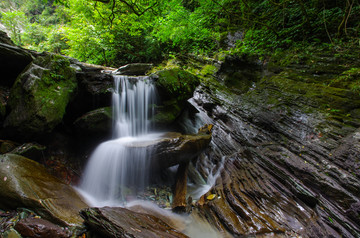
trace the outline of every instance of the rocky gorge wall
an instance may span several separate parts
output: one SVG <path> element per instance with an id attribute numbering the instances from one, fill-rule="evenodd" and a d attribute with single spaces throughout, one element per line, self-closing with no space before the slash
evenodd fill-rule
<path id="1" fill-rule="evenodd" d="M 206 176 L 208 164 L 223 164 L 223 168 L 213 188 L 197 202 L 195 211 L 210 221 L 216 227 L 235 236 L 278 237 L 298 236 L 305 237 L 360 237 L 360 185 L 359 181 L 360 155 L 360 94 L 343 85 L 334 86 L 328 82 L 333 82 L 349 68 L 343 66 L 351 61 L 352 67 L 359 67 L 359 60 L 355 57 L 348 61 L 335 60 L 332 55 L 318 55 L 314 58 L 318 61 L 311 64 L 289 64 L 285 67 L 275 67 L 270 63 L 264 66 L 261 62 L 245 59 L 228 57 L 212 75 L 213 80 L 197 88 L 190 102 L 198 110 L 203 121 L 214 125 L 211 149 L 196 162 L 196 168 Z"/>

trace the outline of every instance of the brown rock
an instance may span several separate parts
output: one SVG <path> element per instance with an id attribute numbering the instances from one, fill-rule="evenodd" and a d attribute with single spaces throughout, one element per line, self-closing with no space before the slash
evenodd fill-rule
<path id="1" fill-rule="evenodd" d="M 110 237 L 142 237 L 147 238 L 156 237 L 187 237 L 187 236 L 179 232 L 160 219 L 152 215 L 145 214 L 134 212 L 124 208 L 118 207 L 104 207 L 102 208 L 87 208 L 82 210 L 80 214 L 85 219 L 85 224 L 89 226 L 91 230 L 95 231 L 103 236 Z"/>
<path id="2" fill-rule="evenodd" d="M 38 218 L 27 218 L 21 220 L 15 225 L 15 229 L 24 237 L 37 238 L 47 238 L 51 237 L 62 238 L 67 238 L 71 236 L 71 232 L 46 220 Z"/>
<path id="3" fill-rule="evenodd" d="M 179 165 L 176 178 L 176 182 L 175 186 L 174 197 L 172 205 L 172 210 L 175 212 L 185 212 L 187 204 L 186 200 L 187 188 L 187 172 L 189 164 L 190 163 L 183 163 Z"/>
<path id="4" fill-rule="evenodd" d="M 41 164 L 18 155 L 12 154 L 0 155 L 0 208 L 5 210 L 14 209 L 21 207 L 25 207 L 32 210 L 44 218 L 58 224 L 66 226 L 82 226 L 83 221 L 78 212 L 87 206 L 72 187 L 62 182 L 48 173 L 46 169 Z"/>

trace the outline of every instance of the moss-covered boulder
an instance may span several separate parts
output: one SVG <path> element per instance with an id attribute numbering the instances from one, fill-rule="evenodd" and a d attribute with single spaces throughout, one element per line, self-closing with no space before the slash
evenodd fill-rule
<path id="1" fill-rule="evenodd" d="M 87 134 L 102 133 L 102 134 L 107 133 L 111 131 L 112 125 L 112 108 L 110 107 L 103 107 L 105 108 L 100 108 L 89 112 L 85 114 L 79 118 L 74 122 L 74 125 L 79 133 L 83 134 Z"/>
<path id="2" fill-rule="evenodd" d="M 158 71 L 151 76 L 155 79 L 156 84 L 162 103 L 156 107 L 156 114 L 153 120 L 156 124 L 168 125 L 174 122 L 175 120 L 180 114 L 184 108 L 187 100 L 193 96 L 193 93 L 196 87 L 200 84 L 200 80 L 197 76 L 190 73 L 179 68 L 172 68 Z"/>
<path id="3" fill-rule="evenodd" d="M 53 54 L 46 54 L 35 59 L 17 79 L 11 90 L 9 101 L 11 111 L 5 120 L 4 125 L 10 136 L 14 136 L 21 134 L 22 138 L 26 138 L 40 135 L 44 133 L 51 132 L 62 120 L 65 113 L 66 106 L 71 99 L 74 92 L 77 86 L 75 71 L 70 65 L 69 60 L 61 56 Z"/>
<path id="4" fill-rule="evenodd" d="M 87 207 L 72 187 L 62 182 L 48 173 L 43 166 L 36 162 L 19 155 L 11 154 L 0 155 L 0 208 L 6 210 L 15 209 L 19 207 L 24 207 L 32 210 L 41 216 L 45 219 L 64 226 L 81 226 L 83 221 L 79 215 L 79 210 Z"/>

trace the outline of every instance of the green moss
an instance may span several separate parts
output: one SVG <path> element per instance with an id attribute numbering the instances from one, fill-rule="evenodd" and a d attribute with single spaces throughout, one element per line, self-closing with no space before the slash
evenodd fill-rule
<path id="1" fill-rule="evenodd" d="M 156 83 L 160 87 L 175 97 L 180 97 L 182 101 L 182 99 L 191 97 L 193 92 L 195 88 L 199 85 L 200 81 L 198 77 L 186 71 L 176 68 L 170 69 L 164 70 L 157 72 L 159 78 Z"/>
<path id="2" fill-rule="evenodd" d="M 352 90 L 353 91 L 360 94 L 360 68 L 352 68 L 350 69 L 345 71 L 339 76 L 332 80 L 329 84 L 329 86 L 338 87 Z"/>
<path id="3" fill-rule="evenodd" d="M 194 91 L 196 87 L 200 84 L 200 80 L 197 76 L 179 68 L 173 68 L 157 71 L 155 74 L 159 77 L 156 81 L 156 85 L 159 91 L 162 101 L 162 105 L 158 105 L 156 110 L 157 112 L 153 119 L 154 122 L 157 123 L 169 124 L 173 122 L 180 114 L 185 105 L 186 100 L 192 97 Z"/>
<path id="4" fill-rule="evenodd" d="M 70 65 L 69 60 L 61 56 L 49 54 L 34 60 L 24 72 L 17 80 L 12 88 L 9 103 L 12 109 L 7 123 L 13 127 L 18 127 L 26 131 L 46 131 L 50 130 L 60 123 L 65 113 L 66 106 L 71 99 L 74 92 L 77 86 L 75 71 Z M 22 113 L 22 117 L 18 116 Z"/>
<path id="5" fill-rule="evenodd" d="M 48 70 L 44 70 L 41 80 L 38 83 L 38 90 L 34 91 L 34 94 L 33 94 L 35 102 L 40 108 L 39 115 L 45 117 L 49 121 L 57 121 L 56 124 L 60 121 L 65 113 L 66 107 L 70 99 L 72 94 L 76 88 L 77 84 L 76 85 L 75 70 L 70 67 L 70 63 L 68 59 L 57 55 L 53 55 L 49 57 Z"/>
<path id="6" fill-rule="evenodd" d="M 217 70 L 216 66 L 207 64 L 208 65 L 206 65 L 201 69 L 200 74 L 203 77 L 207 77 L 211 76 L 215 74 Z"/>

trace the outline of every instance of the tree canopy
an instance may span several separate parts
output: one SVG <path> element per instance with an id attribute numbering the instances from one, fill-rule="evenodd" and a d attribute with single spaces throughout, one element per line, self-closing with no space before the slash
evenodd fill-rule
<path id="1" fill-rule="evenodd" d="M 116 66 L 131 62 L 158 62 L 171 53 L 180 54 L 193 53 L 210 55 L 220 51 L 229 50 L 236 53 L 244 53 L 269 54 L 275 50 L 287 48 L 297 44 L 338 44 L 347 43 L 359 47 L 360 15 L 360 0 L 205 0 L 46 0 L 5 0 L 0 3 L 0 28 L 5 29 L 15 43 L 21 46 L 38 51 L 48 51 L 67 55 L 89 63 Z"/>

